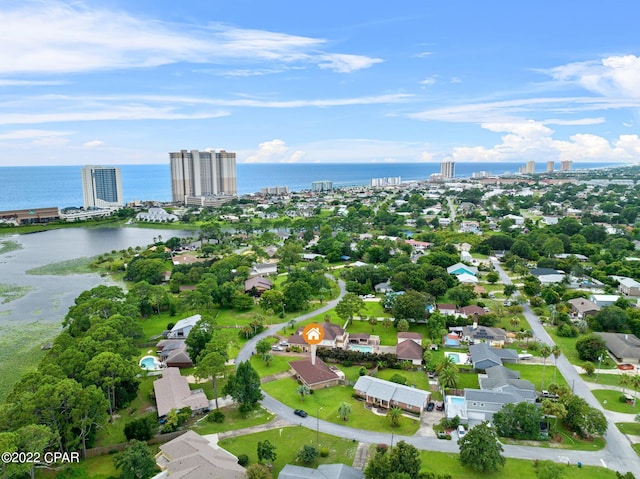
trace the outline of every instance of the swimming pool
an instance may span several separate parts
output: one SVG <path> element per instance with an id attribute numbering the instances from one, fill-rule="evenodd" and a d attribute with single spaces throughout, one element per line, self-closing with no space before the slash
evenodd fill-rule
<path id="1" fill-rule="evenodd" d="M 364 353 L 371 353 L 373 352 L 373 348 L 372 346 L 362 345 L 350 345 L 349 348 L 351 350 L 358 351 Z"/>
<path id="2" fill-rule="evenodd" d="M 161 364 L 157 358 L 153 356 L 144 356 L 140 361 L 138 366 L 142 369 L 149 370 L 149 371 L 161 369 Z"/>
<path id="3" fill-rule="evenodd" d="M 448 399 L 451 404 L 460 405 L 464 405 L 465 403 L 465 398 L 460 396 L 448 396 Z"/>
<path id="4" fill-rule="evenodd" d="M 459 354 L 455 353 L 449 353 L 447 356 L 451 358 L 452 362 L 455 364 L 459 364 L 460 362 L 460 358 Z"/>

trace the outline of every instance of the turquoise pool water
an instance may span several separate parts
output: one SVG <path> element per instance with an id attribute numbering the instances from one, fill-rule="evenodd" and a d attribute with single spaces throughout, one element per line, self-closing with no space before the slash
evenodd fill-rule
<path id="1" fill-rule="evenodd" d="M 459 354 L 455 353 L 448 353 L 448 356 L 452 358 L 452 362 L 455 364 L 460 364 L 460 358 Z"/>
<path id="2" fill-rule="evenodd" d="M 371 353 L 373 352 L 373 348 L 372 346 L 360 345 L 350 345 L 348 349 L 358 351 L 364 353 Z"/>
<path id="3" fill-rule="evenodd" d="M 145 356 L 147 357 L 142 358 L 139 363 L 139 367 L 146 370 L 156 370 L 160 369 L 160 364 L 156 357 L 150 356 Z"/>
<path id="4" fill-rule="evenodd" d="M 466 404 L 465 403 L 465 399 L 464 397 L 456 396 L 448 396 L 448 399 L 451 404 L 462 405 Z"/>

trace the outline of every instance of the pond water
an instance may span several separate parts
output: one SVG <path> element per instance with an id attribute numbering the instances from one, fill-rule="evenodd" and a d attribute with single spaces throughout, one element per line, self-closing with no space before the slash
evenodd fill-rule
<path id="1" fill-rule="evenodd" d="M 60 323 L 75 298 L 83 291 L 102 284 L 109 285 L 114 284 L 109 277 L 104 278 L 97 274 L 80 274 L 59 276 L 47 275 L 30 275 L 25 273 L 30 269 L 72 259 L 95 256 L 112 251 L 151 244 L 154 238 L 186 237 L 193 236 L 195 232 L 122 227 L 120 228 L 69 228 L 24 235 L 0 235 L 0 241 L 7 240 L 20 244 L 21 248 L 0 255 L 0 285 L 6 284 L 29 288 L 28 293 L 18 299 L 0 304 L 0 336 L 4 326 L 15 326 L 30 322 Z"/>

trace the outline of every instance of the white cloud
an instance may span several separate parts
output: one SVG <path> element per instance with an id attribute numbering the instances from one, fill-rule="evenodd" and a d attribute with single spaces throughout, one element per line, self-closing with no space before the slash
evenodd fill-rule
<path id="1" fill-rule="evenodd" d="M 24 130 L 17 130 L 2 134 L 0 134 L 0 140 L 14 140 L 37 139 L 41 139 L 43 138 L 54 137 L 68 136 L 72 133 L 65 131 L 44 130 L 36 129 L 26 129 Z"/>
<path id="2" fill-rule="evenodd" d="M 82 146 L 88 148 L 97 148 L 101 147 L 105 145 L 105 142 L 101 140 L 94 140 L 92 141 L 84 142 Z"/>
<path id="3" fill-rule="evenodd" d="M 152 18 L 137 17 L 122 11 L 110 10 L 106 8 L 92 8 L 88 3 L 52 1 L 16 2 L 13 7 L 4 7 L 0 12 L 0 22 L 3 26 L 3 40 L 0 52 L 0 74 L 83 72 L 110 69 L 144 68 L 181 62 L 219 64 L 253 62 L 317 64 L 321 67 L 345 73 L 368 67 L 383 60 L 360 55 L 322 52 L 321 48 L 326 44 L 326 39 L 305 37 L 261 30 L 237 28 L 222 24 L 202 25 L 180 25 L 164 23 Z"/>
<path id="4" fill-rule="evenodd" d="M 417 56 L 415 57 L 422 58 L 427 57 L 432 55 L 434 53 L 430 51 L 422 51 L 424 52 L 420 52 L 414 55 Z"/>
<path id="5" fill-rule="evenodd" d="M 429 162 L 433 160 L 434 159 L 433 154 L 427 151 L 422 151 L 424 152 L 421 152 L 420 158 L 422 161 Z"/>
<path id="6" fill-rule="evenodd" d="M 579 126 L 601 124 L 606 122 L 605 117 L 599 117 L 595 118 L 590 118 L 568 119 L 546 119 L 541 122 L 548 125 L 573 126 Z"/>
<path id="7" fill-rule="evenodd" d="M 41 80 L 20 80 L 4 79 L 0 79 L 0 86 L 46 86 L 63 85 L 67 83 L 63 81 Z"/>
<path id="8" fill-rule="evenodd" d="M 436 83 L 437 81 L 437 76 L 434 75 L 426 78 L 419 83 L 422 85 L 432 85 Z"/>
<path id="9" fill-rule="evenodd" d="M 293 163 L 301 161 L 304 156 L 304 152 L 300 150 L 293 150 L 287 146 L 284 141 L 277 139 L 261 143 L 260 143 L 257 151 L 255 151 L 244 160 L 244 163 Z"/>
<path id="10" fill-rule="evenodd" d="M 622 56 L 610 56 L 597 61 L 578 62 L 560 66 L 546 71 L 556 80 L 563 82 L 573 82 L 592 92 L 609 97 L 640 98 L 640 58 L 634 55 L 626 55 Z"/>
<path id="11" fill-rule="evenodd" d="M 36 139 L 33 143 L 40 146 L 60 146 L 68 144 L 71 140 L 66 138 L 56 137 L 45 137 L 47 138 Z"/>
<path id="12" fill-rule="evenodd" d="M 323 69 L 329 69 L 341 73 L 349 73 L 358 70 L 369 68 L 375 64 L 383 62 L 382 59 L 357 55 L 341 54 L 325 54 L 320 57 L 323 61 L 318 66 Z"/>

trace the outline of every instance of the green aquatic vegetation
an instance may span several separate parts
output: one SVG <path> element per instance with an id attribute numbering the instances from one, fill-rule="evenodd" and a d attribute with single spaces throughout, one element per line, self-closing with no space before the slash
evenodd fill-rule
<path id="1" fill-rule="evenodd" d="M 22 245 L 19 243 L 14 241 L 8 240 L 3 240 L 5 241 L 0 241 L 0 254 L 3 254 L 11 252 L 17 250 L 22 249 Z"/>
<path id="2" fill-rule="evenodd" d="M 17 299 L 19 299 L 26 295 L 32 288 L 28 286 L 21 286 L 13 284 L 0 284 L 0 303 L 8 303 Z"/>
<path id="3" fill-rule="evenodd" d="M 84 274 L 95 273 L 96 271 L 91 265 L 95 258 L 83 257 L 54 263 L 31 269 L 25 272 L 30 275 L 49 275 L 62 276 L 76 274 Z"/>

